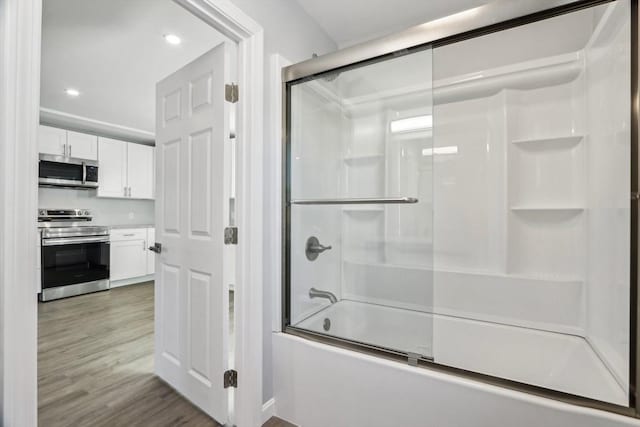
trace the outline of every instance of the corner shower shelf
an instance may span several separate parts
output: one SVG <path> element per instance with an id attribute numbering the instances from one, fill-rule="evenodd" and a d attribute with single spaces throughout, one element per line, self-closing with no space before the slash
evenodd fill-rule
<path id="1" fill-rule="evenodd" d="M 521 139 L 513 140 L 512 143 L 519 145 L 529 145 L 546 146 L 550 148 L 559 147 L 569 147 L 577 144 L 585 137 L 582 135 L 571 135 L 569 136 L 562 136 L 542 138 Z"/>
<path id="2" fill-rule="evenodd" d="M 343 159 L 346 163 L 363 162 L 371 161 L 375 161 L 383 159 L 383 155 L 381 154 L 365 154 L 363 155 L 358 155 L 348 156 Z"/>

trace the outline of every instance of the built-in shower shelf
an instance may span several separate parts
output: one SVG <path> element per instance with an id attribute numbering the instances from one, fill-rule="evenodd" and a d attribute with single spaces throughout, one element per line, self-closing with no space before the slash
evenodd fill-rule
<path id="1" fill-rule="evenodd" d="M 345 207 L 343 208 L 343 212 L 350 213 L 368 213 L 366 212 L 373 213 L 379 213 L 384 211 L 384 207 L 382 206 L 348 206 L 350 207 Z"/>
<path id="2" fill-rule="evenodd" d="M 546 275 L 531 273 L 520 273 L 514 272 L 505 274 L 504 277 L 513 279 L 518 280 L 527 280 L 534 281 L 551 282 L 559 284 L 579 284 L 583 286 L 584 278 L 579 277 L 575 276 L 561 275 Z"/>
<path id="3" fill-rule="evenodd" d="M 555 211 L 562 212 L 580 212 L 584 211 L 584 207 L 574 206 L 537 206 L 512 206 L 511 209 L 512 211 L 521 212 L 551 212 Z"/>
<path id="4" fill-rule="evenodd" d="M 367 162 L 378 161 L 382 159 L 383 159 L 383 154 L 365 154 L 361 155 L 353 155 L 345 157 L 344 160 L 346 163 Z"/>
<path id="5" fill-rule="evenodd" d="M 584 283 L 584 278 L 578 276 L 566 275 L 543 274 L 527 273 L 490 271 L 469 269 L 458 266 L 446 265 L 442 263 L 436 262 L 436 267 L 382 262 L 377 262 L 365 261 L 352 258 L 343 258 L 343 263 L 362 268 L 393 269 L 404 272 L 411 271 L 415 272 L 426 271 L 432 274 L 437 274 L 442 275 L 437 279 L 441 280 L 447 275 L 451 276 L 462 275 L 476 278 L 473 283 L 478 283 L 481 281 L 488 283 L 494 283 L 497 281 L 512 280 L 523 280 L 533 282 L 549 282 L 555 284 L 569 284 L 582 286 Z"/>
<path id="6" fill-rule="evenodd" d="M 583 139 L 583 135 L 570 135 L 568 136 L 560 136 L 541 138 L 519 139 L 511 141 L 515 144 L 525 146 L 533 146 L 551 148 L 571 147 L 579 143 Z"/>

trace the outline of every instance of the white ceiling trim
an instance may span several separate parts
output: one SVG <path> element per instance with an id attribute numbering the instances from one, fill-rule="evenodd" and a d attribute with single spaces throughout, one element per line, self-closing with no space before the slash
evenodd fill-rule
<path id="1" fill-rule="evenodd" d="M 40 107 L 40 123 L 52 126 L 106 137 L 151 145 L 155 145 L 155 134 L 152 132 L 89 118 L 60 111 L 53 109 Z"/>

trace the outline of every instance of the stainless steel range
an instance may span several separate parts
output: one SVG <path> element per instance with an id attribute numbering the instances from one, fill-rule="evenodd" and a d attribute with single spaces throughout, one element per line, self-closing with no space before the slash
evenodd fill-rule
<path id="1" fill-rule="evenodd" d="M 90 211 L 86 209 L 39 209 L 38 220 L 41 237 L 41 247 L 42 291 L 40 295 L 40 301 L 48 301 L 97 291 L 108 290 L 110 286 L 109 276 L 110 264 L 110 246 L 109 228 L 91 225 L 92 216 Z"/>

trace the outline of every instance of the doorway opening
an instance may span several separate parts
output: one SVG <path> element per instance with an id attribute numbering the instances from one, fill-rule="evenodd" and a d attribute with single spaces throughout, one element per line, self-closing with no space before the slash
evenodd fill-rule
<path id="1" fill-rule="evenodd" d="M 234 217 L 229 207 L 234 199 L 235 147 L 230 127 L 235 123 L 234 100 L 224 99 L 225 85 L 236 82 L 237 43 L 172 0 L 151 2 L 142 0 L 90 3 L 75 0 L 43 1 L 42 31 L 41 110 L 38 141 L 39 163 L 39 236 L 38 374 L 39 422 L 43 425 L 175 425 L 219 425 L 235 418 L 229 390 L 222 388 L 222 374 L 234 369 L 234 310 L 233 295 L 235 250 L 216 237 Z M 195 250 L 202 255 L 199 266 L 190 265 Z"/>

